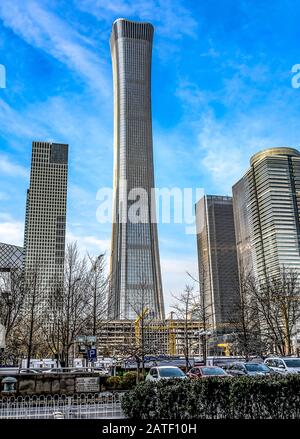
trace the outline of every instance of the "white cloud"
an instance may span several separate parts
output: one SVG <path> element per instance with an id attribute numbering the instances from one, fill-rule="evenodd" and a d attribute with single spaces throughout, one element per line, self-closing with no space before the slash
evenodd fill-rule
<path id="1" fill-rule="evenodd" d="M 300 121 L 298 115 L 298 97 L 291 87 L 280 88 L 268 83 L 268 67 L 260 64 L 248 65 L 244 59 L 241 63 L 224 61 L 223 72 L 225 68 L 231 68 L 233 72 L 231 78 L 223 77 L 223 85 L 215 90 L 202 89 L 201 85 L 190 82 L 186 79 L 182 80 L 175 93 L 181 101 L 183 110 L 183 118 L 177 129 L 178 133 L 185 133 L 190 144 L 189 153 L 195 160 L 189 168 L 191 173 L 197 168 L 201 180 L 206 191 L 223 194 L 230 194 L 232 185 L 241 178 L 243 174 L 249 166 L 250 157 L 259 150 L 276 146 L 291 146 L 297 147 L 299 140 Z"/>
<path id="2" fill-rule="evenodd" d="M 150 21 L 155 23 L 155 28 L 158 34 L 172 38 L 172 40 L 181 38 L 184 35 L 194 37 L 197 29 L 197 23 L 195 19 L 183 2 L 176 0 L 115 0 L 111 1 L 107 0 L 77 0 L 77 6 L 82 10 L 93 15 L 99 19 L 110 23 L 117 17 L 128 18 L 137 17 L 141 20 Z"/>
<path id="3" fill-rule="evenodd" d="M 80 252 L 82 256 L 86 255 L 87 251 L 90 255 L 95 256 L 104 253 L 109 256 L 110 252 L 110 240 L 101 240 L 94 236 L 89 235 L 85 236 L 75 234 L 69 230 L 68 230 L 66 235 L 66 239 L 67 243 L 74 242 L 76 241 Z"/>
<path id="4" fill-rule="evenodd" d="M 2 191 L 0 191 L 0 201 L 8 200 L 10 197 L 8 194 Z"/>
<path id="5" fill-rule="evenodd" d="M 198 268 L 197 257 L 192 258 L 188 255 L 180 254 L 180 256 L 169 257 L 167 258 L 161 257 L 162 282 L 163 281 L 164 298 L 166 313 L 169 313 L 171 310 L 171 306 L 175 301 L 173 295 L 178 296 L 184 289 L 186 284 L 193 284 L 193 281 L 188 277 L 187 272 L 191 273 L 191 274 L 197 278 L 198 274 Z"/>
<path id="6" fill-rule="evenodd" d="M 21 222 L 16 221 L 12 220 L 13 221 L 0 222 L 0 242 L 21 246 L 23 246 L 24 234 L 24 224 Z"/>
<path id="7" fill-rule="evenodd" d="M 65 21 L 59 18 L 57 15 L 42 7 L 40 2 L 33 0 L 15 0 L 12 2 L 8 0 L 0 2 L 0 16 L 3 20 L 3 24 L 25 40 L 29 44 L 42 50 L 66 65 L 72 70 L 82 75 L 91 87 L 100 90 L 102 95 L 110 96 L 111 92 L 110 84 L 106 70 L 106 65 L 100 54 L 90 49 L 94 43 L 90 42 Z"/>
<path id="8" fill-rule="evenodd" d="M 7 156 L 1 155 L 0 156 L 0 172 L 3 174 L 14 177 L 20 176 L 22 177 L 26 177 L 28 176 L 28 172 L 26 168 L 18 164 L 12 162 Z"/>
<path id="9" fill-rule="evenodd" d="M 221 121 L 216 119 L 211 112 L 206 113 L 199 122 L 197 140 L 200 155 L 199 168 L 204 168 L 209 177 L 210 181 L 224 193 L 230 194 L 232 185 L 238 181 L 249 166 L 249 161 L 251 156 L 258 151 L 266 148 L 280 146 L 297 146 L 297 132 L 300 127 L 299 121 L 290 114 L 290 122 L 294 129 L 290 129 L 283 119 L 280 111 L 272 113 L 267 106 L 249 114 L 241 113 L 236 116 L 229 121 L 226 117 Z"/>

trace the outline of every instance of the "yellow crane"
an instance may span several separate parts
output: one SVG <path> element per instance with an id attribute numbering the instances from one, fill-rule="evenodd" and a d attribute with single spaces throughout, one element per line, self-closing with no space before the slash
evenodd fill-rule
<path id="1" fill-rule="evenodd" d="M 145 307 L 147 308 L 144 308 L 140 315 L 139 314 L 135 321 L 135 336 L 137 344 L 138 346 L 140 342 L 140 320 L 144 318 L 147 314 L 149 312 L 149 308 Z"/>
<path id="2" fill-rule="evenodd" d="M 168 331 L 168 354 L 172 356 L 175 356 L 176 354 L 176 338 L 174 324 L 173 316 L 174 312 L 172 311 L 170 314 L 169 326 Z"/>
<path id="3" fill-rule="evenodd" d="M 216 346 L 223 348 L 224 348 L 225 356 L 230 356 L 230 349 L 231 343 L 220 343 Z"/>
<path id="4" fill-rule="evenodd" d="M 149 329 L 154 331 L 163 330 L 167 330 L 168 336 L 168 354 L 171 355 L 175 356 L 176 354 L 176 337 L 174 324 L 173 317 L 173 312 L 171 312 L 171 318 L 170 318 L 168 326 L 162 326 L 164 325 L 159 326 L 151 325 L 147 327 L 148 331 Z M 135 323 L 135 336 L 137 345 L 139 345 L 140 341 L 140 321 L 148 314 L 149 310 L 148 308 L 145 308 L 140 315 L 136 318 Z"/>

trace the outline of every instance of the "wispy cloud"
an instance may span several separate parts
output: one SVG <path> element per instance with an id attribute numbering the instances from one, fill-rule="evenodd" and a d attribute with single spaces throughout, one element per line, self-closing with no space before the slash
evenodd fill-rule
<path id="1" fill-rule="evenodd" d="M 28 176 L 28 172 L 26 168 L 25 168 L 21 165 L 17 164 L 10 160 L 7 156 L 0 154 L 0 173 L 13 177 L 26 177 Z"/>
<path id="2" fill-rule="evenodd" d="M 9 220 L 11 221 L 0 222 L 0 242 L 2 242 L 20 246 L 23 246 L 24 230 L 24 224 L 21 222 L 13 220 Z"/>
<path id="3" fill-rule="evenodd" d="M 66 237 L 67 242 L 77 242 L 78 247 L 82 255 L 86 255 L 87 251 L 91 255 L 95 256 L 100 254 L 105 253 L 109 256 L 110 250 L 110 240 L 101 240 L 94 236 L 90 235 L 79 235 L 75 234 L 68 229 Z"/>
<path id="4" fill-rule="evenodd" d="M 111 96 L 111 91 L 109 77 L 106 71 L 107 66 L 100 54 L 90 48 L 91 44 L 87 44 L 87 39 L 84 37 L 69 24 L 50 11 L 42 7 L 40 2 L 33 0 L 15 0 L 14 2 L 8 1 L 2 1 L 0 4 L 0 15 L 5 26 L 8 27 L 32 46 L 42 50 L 67 66 L 68 68 L 81 75 L 93 89 L 97 89 L 103 96 Z"/>
<path id="5" fill-rule="evenodd" d="M 177 296 L 183 291 L 186 284 L 191 284 L 194 282 L 188 277 L 187 272 L 191 273 L 196 279 L 198 275 L 197 258 L 192 258 L 189 254 L 180 254 L 180 257 L 176 256 L 172 257 L 161 257 L 161 266 L 163 275 L 164 295 L 165 304 L 167 313 L 171 310 L 170 307 L 174 302 L 174 295 Z"/>
<path id="6" fill-rule="evenodd" d="M 174 39 L 179 39 L 185 36 L 195 37 L 198 24 L 191 12 L 181 1 L 177 0 L 116 0 L 112 1 L 108 0 L 77 0 L 76 4 L 81 9 L 88 13 L 92 14 L 100 20 L 110 22 L 117 17 L 121 17 L 131 19 L 136 16 L 141 20 L 150 21 L 155 24 L 157 33 L 162 36 L 171 37 Z"/>

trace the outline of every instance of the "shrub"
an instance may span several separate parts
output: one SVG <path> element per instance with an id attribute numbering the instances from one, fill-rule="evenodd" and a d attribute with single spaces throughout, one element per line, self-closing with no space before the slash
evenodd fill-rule
<path id="1" fill-rule="evenodd" d="M 300 376 L 294 375 L 286 376 L 256 377 L 243 377 L 211 378 L 196 380 L 162 380 L 154 384 L 148 382 L 140 384 L 122 397 L 122 405 L 125 415 L 130 418 L 153 419 L 248 419 L 285 419 L 300 418 Z"/>
<path id="2" fill-rule="evenodd" d="M 123 374 L 123 387 L 127 389 L 131 389 L 136 385 L 137 373 L 133 371 L 129 372 L 127 372 Z"/>
<path id="3" fill-rule="evenodd" d="M 112 377 L 108 377 L 106 381 L 108 385 L 112 387 L 114 389 L 120 388 L 121 386 L 122 381 L 121 377 L 117 376 L 110 376 Z"/>

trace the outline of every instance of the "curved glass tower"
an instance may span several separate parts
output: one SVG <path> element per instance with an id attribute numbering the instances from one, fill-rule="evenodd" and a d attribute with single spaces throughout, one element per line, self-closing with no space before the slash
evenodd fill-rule
<path id="1" fill-rule="evenodd" d="M 245 274 L 253 272 L 259 279 L 264 280 L 266 276 L 276 276 L 282 268 L 300 271 L 300 152 L 296 149 L 285 147 L 268 148 L 257 153 L 250 160 L 251 166 L 242 179 L 233 186 L 233 199 L 239 268 Z"/>
<path id="2" fill-rule="evenodd" d="M 144 311 L 153 318 L 164 319 L 164 310 L 158 245 L 157 228 L 154 209 L 154 181 L 151 108 L 151 67 L 153 28 L 152 24 L 135 22 L 123 19 L 119 19 L 114 22 L 110 41 L 113 69 L 114 95 L 114 205 L 111 266 L 111 282 L 109 302 L 109 317 L 113 319 L 134 319 Z"/>

